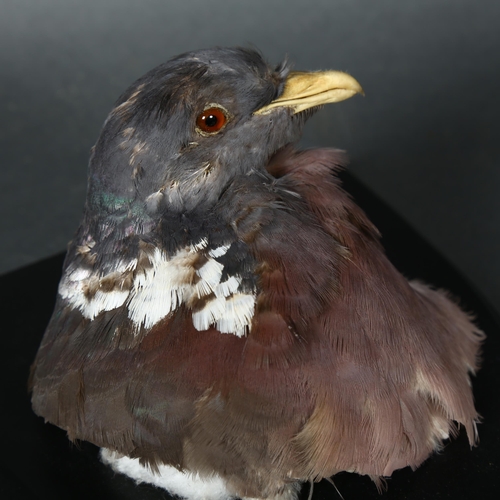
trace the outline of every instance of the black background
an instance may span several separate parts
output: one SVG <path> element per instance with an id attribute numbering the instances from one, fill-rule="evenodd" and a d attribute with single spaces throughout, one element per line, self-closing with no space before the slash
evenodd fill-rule
<path id="1" fill-rule="evenodd" d="M 63 250 L 78 223 L 84 198 L 88 155 L 107 113 L 122 90 L 148 69 L 181 52 L 208 46 L 254 44 L 273 62 L 279 62 L 287 53 L 298 69 L 340 69 L 352 73 L 363 85 L 367 95 L 325 108 L 307 126 L 304 144 L 335 146 L 348 150 L 352 160 L 350 170 L 385 200 L 466 275 L 495 305 L 500 308 L 500 122 L 500 2 L 496 0 L 254 0 L 246 2 L 218 0 L 0 0 L 0 211 L 0 273 Z"/>

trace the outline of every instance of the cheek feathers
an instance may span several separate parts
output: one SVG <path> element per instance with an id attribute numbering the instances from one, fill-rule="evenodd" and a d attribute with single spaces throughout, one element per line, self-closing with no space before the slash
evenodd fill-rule
<path id="1" fill-rule="evenodd" d="M 134 259 L 129 262 L 117 262 L 115 269 L 103 276 L 90 269 L 80 268 L 68 269 L 59 287 L 59 293 L 63 299 L 67 300 L 70 306 L 79 310 L 85 318 L 92 320 L 103 312 L 125 307 L 128 317 L 136 327 L 137 331 L 141 328 L 150 329 L 160 321 L 183 305 L 191 309 L 193 325 L 198 331 L 204 331 L 213 326 L 223 333 L 229 333 L 239 336 L 245 336 L 250 329 L 255 307 L 255 291 L 243 293 L 241 289 L 242 278 L 237 275 L 229 276 L 222 282 L 224 267 L 217 259 L 225 255 L 231 246 L 224 245 L 206 252 L 207 240 L 203 239 L 197 244 L 180 250 L 170 258 L 157 248 L 147 256 L 146 265 L 139 270 L 138 259 Z"/>

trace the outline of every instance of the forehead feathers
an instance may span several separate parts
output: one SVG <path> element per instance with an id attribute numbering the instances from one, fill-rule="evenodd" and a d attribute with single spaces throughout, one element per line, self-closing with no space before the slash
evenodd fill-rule
<path id="1" fill-rule="evenodd" d="M 133 99 L 133 105 L 129 107 L 129 119 L 143 120 L 152 118 L 162 122 L 168 121 L 180 113 L 184 114 L 203 110 L 206 105 L 213 102 L 226 106 L 236 119 L 243 115 L 247 115 L 274 99 L 282 90 L 284 80 L 289 71 L 285 62 L 276 69 L 270 67 L 258 52 L 250 49 L 236 48 L 222 48 L 197 51 L 181 55 L 155 68 L 136 81 L 117 101 L 116 109 Z"/>

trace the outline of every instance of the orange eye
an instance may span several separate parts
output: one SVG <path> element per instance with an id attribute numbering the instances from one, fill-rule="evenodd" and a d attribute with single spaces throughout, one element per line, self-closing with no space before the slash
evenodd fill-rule
<path id="1" fill-rule="evenodd" d="M 199 130 L 203 133 L 208 134 L 214 134 L 220 131 L 228 121 L 228 118 L 225 112 L 221 108 L 217 107 L 209 107 L 199 114 L 196 120 L 196 125 Z"/>

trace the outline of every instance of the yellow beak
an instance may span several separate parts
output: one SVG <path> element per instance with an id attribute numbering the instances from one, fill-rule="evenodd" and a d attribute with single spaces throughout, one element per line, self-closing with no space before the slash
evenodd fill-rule
<path id="1" fill-rule="evenodd" d="M 322 72 L 291 72 L 287 78 L 283 93 L 276 99 L 269 104 L 257 110 L 254 114 L 267 114 L 273 109 L 279 107 L 287 107 L 292 108 L 294 114 L 312 107 L 330 103 L 340 102 L 349 98 L 358 93 L 364 95 L 363 90 L 358 82 L 354 78 L 347 74 L 339 71 L 324 71 Z"/>

